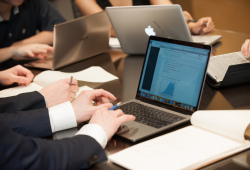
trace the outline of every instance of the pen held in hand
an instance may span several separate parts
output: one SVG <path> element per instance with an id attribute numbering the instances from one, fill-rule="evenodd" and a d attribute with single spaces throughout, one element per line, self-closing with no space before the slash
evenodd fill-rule
<path id="1" fill-rule="evenodd" d="M 188 22 L 194 22 L 194 23 L 199 21 L 196 19 L 188 19 Z M 206 26 L 207 24 L 207 22 L 203 22 L 203 24 L 201 25 Z"/>
<path id="2" fill-rule="evenodd" d="M 111 108 L 108 110 L 113 110 L 117 108 L 121 103 L 122 102 L 119 102 L 116 104 Z"/>
<path id="3" fill-rule="evenodd" d="M 69 85 L 72 86 L 73 76 L 71 76 Z"/>
<path id="4" fill-rule="evenodd" d="M 195 19 L 188 19 L 188 22 L 197 22 L 199 20 Z"/>

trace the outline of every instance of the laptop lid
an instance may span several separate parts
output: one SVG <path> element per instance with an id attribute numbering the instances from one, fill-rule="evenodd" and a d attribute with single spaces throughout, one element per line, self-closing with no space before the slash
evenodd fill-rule
<path id="1" fill-rule="evenodd" d="M 143 65 L 136 95 L 136 100 L 143 103 L 148 106 L 161 108 L 165 111 L 173 113 L 178 115 L 182 115 L 185 119 L 179 121 L 160 128 L 151 127 L 135 121 L 129 122 L 125 122 L 117 133 L 119 135 L 132 141 L 137 141 L 144 138 L 162 131 L 171 128 L 189 121 L 191 114 L 199 109 L 199 105 L 203 87 L 205 82 L 206 72 L 211 51 L 211 46 L 189 42 L 159 37 L 151 36 L 149 40 L 146 56 Z"/>
<path id="2" fill-rule="evenodd" d="M 116 34 L 120 42 L 122 50 L 127 54 L 145 54 L 149 35 L 152 35 L 171 38 L 186 41 L 192 41 L 192 38 L 184 16 L 181 7 L 178 5 L 147 5 L 145 6 L 137 6 L 115 7 L 108 7 L 105 9 Z"/>
<path id="3" fill-rule="evenodd" d="M 165 108 L 169 108 L 174 107 L 192 112 L 197 111 L 199 106 L 202 90 L 205 80 L 207 68 L 211 50 L 211 46 L 193 43 L 158 37 L 151 36 L 149 40 L 147 52 L 142 71 L 136 95 L 136 99 L 140 100 L 144 99 L 148 99 L 148 101 L 156 101 L 165 105 Z"/>
<path id="4" fill-rule="evenodd" d="M 109 48 L 110 23 L 105 11 L 94 14 L 82 17 L 58 24 L 54 26 L 54 39 L 53 43 L 54 49 L 53 57 L 51 59 L 39 60 L 25 65 L 27 66 L 45 68 L 54 70 L 79 61 L 92 57 L 104 52 L 107 52 Z"/>

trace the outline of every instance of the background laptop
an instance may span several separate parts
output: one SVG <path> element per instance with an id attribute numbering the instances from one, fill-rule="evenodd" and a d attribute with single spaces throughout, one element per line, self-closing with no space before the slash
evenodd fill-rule
<path id="1" fill-rule="evenodd" d="M 53 58 L 52 56 L 42 60 L 37 60 L 24 65 L 26 66 L 31 67 L 49 69 L 53 69 L 51 70 L 57 69 L 62 67 L 79 61 L 85 59 L 89 58 L 101 53 L 108 51 L 109 47 L 109 43 L 110 23 L 108 18 L 105 12 L 101 12 L 95 14 L 82 17 L 59 24 L 54 26 L 54 44 L 53 42 L 54 49 Z"/>
<path id="2" fill-rule="evenodd" d="M 250 82 L 250 56 L 243 56 L 241 51 L 230 53 L 215 56 L 211 57 L 208 68 L 207 72 L 209 76 L 214 81 L 208 81 L 212 86 L 217 87 L 229 86 L 231 85 L 240 84 L 248 82 Z"/>
<path id="3" fill-rule="evenodd" d="M 167 37 L 180 40 L 187 41 L 192 41 L 192 38 L 181 8 L 179 5 L 149 5 L 147 6 L 139 6 L 117 7 L 109 7 L 105 8 L 116 35 L 120 42 L 122 50 L 127 54 L 145 54 L 149 35 L 154 35 L 162 37 Z"/>
<path id="4" fill-rule="evenodd" d="M 135 142 L 162 131 L 184 123 L 190 120 L 190 115 L 198 109 L 204 83 L 206 72 L 211 50 L 211 46 L 188 42 L 151 36 L 149 40 L 148 46 L 135 99 L 124 103 L 118 107 L 123 110 L 125 114 L 132 114 L 136 116 L 136 120 L 122 124 L 117 133 L 117 135 L 121 136 L 131 141 Z M 127 110 L 135 108 L 135 110 Z"/>
<path id="5" fill-rule="evenodd" d="M 192 41 L 208 45 L 212 45 L 221 39 L 221 35 L 208 35 L 202 36 L 198 35 L 192 36 L 187 25 L 185 18 L 183 14 L 181 6 L 176 4 L 174 5 L 153 5 L 137 6 L 115 7 L 108 7 L 105 9 L 119 41 L 122 49 L 124 53 L 129 54 L 145 54 L 148 40 L 148 36 L 152 35 L 186 41 Z"/>

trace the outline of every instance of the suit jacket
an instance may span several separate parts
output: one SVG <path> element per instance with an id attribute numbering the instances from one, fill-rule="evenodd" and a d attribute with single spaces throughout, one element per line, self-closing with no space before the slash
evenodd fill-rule
<path id="1" fill-rule="evenodd" d="M 39 92 L 31 92 L 8 98 L 0 99 L 0 145 L 0 165 L 1 169 L 54 169 L 52 170 L 61 169 L 79 169 L 86 168 L 107 159 L 103 149 L 93 138 L 85 135 L 79 135 L 71 138 L 60 140 L 49 140 L 32 138 L 26 136 L 45 136 L 52 135 L 50 123 L 48 114 L 48 110 L 45 106 L 44 98 Z"/>
<path id="2" fill-rule="evenodd" d="M 84 135 L 78 135 L 74 137 L 60 140 L 55 140 L 37 139 L 23 136 L 13 131 L 0 119 L 0 165 L 1 169 L 12 170 L 31 169 L 40 170 L 56 170 L 71 169 L 69 170 L 87 168 L 99 162 L 104 161 L 107 159 L 103 149 L 94 139 L 88 136 Z"/>
<path id="3" fill-rule="evenodd" d="M 20 94 L 16 96 L 4 98 L 0 98 L 0 119 L 5 121 L 6 125 L 7 125 L 14 131 L 26 136 L 39 137 L 51 136 L 52 134 L 50 123 L 50 121 L 44 98 L 39 92 L 36 91 L 34 92 Z"/>

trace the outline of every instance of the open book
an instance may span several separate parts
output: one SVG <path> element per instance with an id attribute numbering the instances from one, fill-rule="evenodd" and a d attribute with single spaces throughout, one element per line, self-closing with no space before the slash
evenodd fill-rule
<path id="1" fill-rule="evenodd" d="M 79 72 L 67 73 L 69 72 L 54 71 L 48 70 L 42 72 L 35 77 L 33 81 L 30 85 L 26 86 L 21 86 L 10 88 L 0 91 L 0 97 L 5 97 L 14 96 L 18 94 L 28 92 L 41 90 L 42 88 L 58 80 L 66 78 L 70 78 L 72 76 L 78 80 L 82 81 L 91 82 L 96 82 L 101 83 L 111 81 L 119 78 L 111 74 L 100 67 L 98 66 L 93 66 Z M 93 89 L 87 86 L 83 86 L 79 88 L 79 93 L 78 91 L 77 96 L 83 90 L 88 90 Z"/>
<path id="2" fill-rule="evenodd" d="M 164 135 L 141 143 L 128 148 L 109 156 L 109 158 L 112 162 L 129 169 L 184 169 L 196 169 L 241 151 L 250 148 L 250 141 L 246 140 L 244 136 L 247 128 L 250 122 L 250 111 L 245 110 L 215 111 L 197 111 L 192 115 L 191 120 L 192 125 L 186 127 Z"/>

